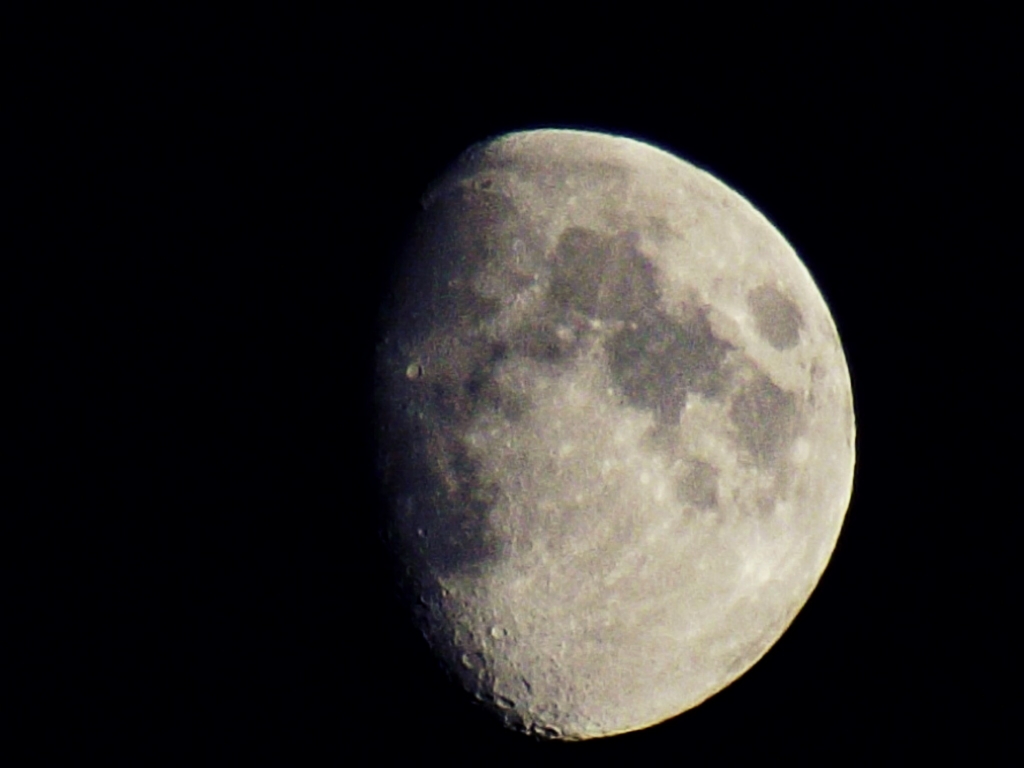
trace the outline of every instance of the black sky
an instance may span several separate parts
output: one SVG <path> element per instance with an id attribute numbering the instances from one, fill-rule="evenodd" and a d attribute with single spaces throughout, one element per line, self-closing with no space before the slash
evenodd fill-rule
<path id="1" fill-rule="evenodd" d="M 1010 275 L 1007 145 L 1012 100 L 1010 51 L 999 19 L 828 12 L 809 17 L 781 13 L 612 17 L 562 24 L 507 9 L 486 18 L 411 16 L 395 11 L 304 18 L 260 12 L 50 18 L 23 27 L 20 63 L 9 71 L 8 220 L 6 244 L 9 412 L 7 463 L 15 478 L 3 514 L 14 526 L 9 595 L 12 728 L 39 759 L 94 753 L 120 765 L 166 755 L 306 764 L 305 754 L 358 765 L 444 759 L 452 766 L 497 759 L 817 759 L 824 755 L 872 757 L 982 748 L 1010 726 L 999 697 L 1013 611 L 997 597 L 1004 511 L 992 481 L 1008 470 L 1012 451 L 996 449 L 1010 325 L 992 291 Z M 373 532 L 381 509 L 370 466 L 369 369 L 376 310 L 402 236 L 428 182 L 467 145 L 508 130 L 546 126 L 590 128 L 630 135 L 673 151 L 724 180 L 766 214 L 803 257 L 834 313 L 850 364 L 858 422 L 858 463 L 853 502 L 834 558 L 813 598 L 777 646 L 742 679 L 695 710 L 650 731 L 582 745 L 541 745 L 500 731 L 444 684 L 390 597 L 388 566 Z"/>

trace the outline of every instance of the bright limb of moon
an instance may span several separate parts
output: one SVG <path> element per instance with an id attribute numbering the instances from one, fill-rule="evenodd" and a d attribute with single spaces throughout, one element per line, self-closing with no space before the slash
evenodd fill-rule
<path id="1" fill-rule="evenodd" d="M 746 200 L 707 173 L 659 149 L 631 139 L 578 131 L 546 130 L 511 134 L 470 149 L 431 189 L 383 315 L 386 332 L 378 351 L 381 474 L 392 506 L 392 533 L 424 635 L 455 678 L 509 726 L 549 738 L 582 739 L 639 729 L 686 711 L 742 675 L 780 637 L 817 584 L 836 543 L 852 490 L 855 429 L 849 375 L 835 324 L 810 274 L 784 238 Z"/>

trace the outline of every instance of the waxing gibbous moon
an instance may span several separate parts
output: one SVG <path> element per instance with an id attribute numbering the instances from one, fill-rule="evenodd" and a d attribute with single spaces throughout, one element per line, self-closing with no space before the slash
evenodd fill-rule
<path id="1" fill-rule="evenodd" d="M 506 135 L 469 149 L 427 192 L 419 220 L 385 304 L 377 361 L 380 478 L 390 504 L 390 533 L 419 626 L 434 652 L 454 677 L 509 727 L 553 739 L 585 739 L 641 729 L 692 708 L 743 674 L 772 646 L 808 599 L 833 551 L 852 492 L 855 429 L 849 373 L 833 319 L 809 272 L 782 236 L 749 202 L 709 174 L 658 148 L 628 138 L 571 130 L 539 130 Z"/>

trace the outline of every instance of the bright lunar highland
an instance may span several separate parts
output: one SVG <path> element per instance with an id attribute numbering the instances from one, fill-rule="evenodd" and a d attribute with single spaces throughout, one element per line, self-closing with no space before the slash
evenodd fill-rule
<path id="1" fill-rule="evenodd" d="M 852 491 L 855 426 L 849 373 L 833 319 L 809 272 L 782 236 L 748 201 L 707 173 L 660 149 L 626 138 L 568 129 L 512 133 L 471 148 L 430 188 L 384 307 L 376 360 L 380 477 L 390 506 L 389 532 L 419 627 L 448 672 L 510 727 L 547 738 L 576 740 L 640 729 L 692 708 L 743 674 L 774 644 L 809 597 L 834 550 Z"/>

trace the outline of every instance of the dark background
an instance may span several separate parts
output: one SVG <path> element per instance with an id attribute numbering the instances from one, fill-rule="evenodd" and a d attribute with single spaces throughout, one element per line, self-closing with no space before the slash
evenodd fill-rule
<path id="1" fill-rule="evenodd" d="M 4 581 L 9 750 L 27 763 L 96 754 L 117 765 L 162 758 L 303 764 L 312 761 L 386 765 L 410 758 L 459 765 L 486 760 L 804 759 L 964 754 L 997 748 L 1010 723 L 1010 619 L 1020 604 L 1002 600 L 999 543 L 1011 521 L 994 487 L 1012 457 L 992 435 L 1008 429 L 999 388 L 1013 364 L 1004 304 L 994 298 L 1016 255 L 1007 236 L 1012 61 L 1000 18 L 828 11 L 813 16 L 734 9 L 714 18 L 687 11 L 563 22 L 508 7 L 485 17 L 410 15 L 398 11 L 302 18 L 269 13 L 67 16 L 18 26 L 23 54 L 9 71 L 5 272 L 7 422 L 9 576 Z M 724 180 L 768 216 L 803 257 L 834 313 L 850 364 L 858 423 L 858 462 L 853 500 L 835 555 L 815 594 L 779 643 L 748 674 L 698 708 L 648 731 L 577 745 L 540 744 L 502 731 L 445 685 L 392 597 L 389 566 L 374 532 L 382 509 L 370 465 L 369 374 L 376 311 L 399 243 L 427 183 L 469 144 L 509 130 L 546 126 L 590 128 L 634 136 L 673 151 Z"/>

